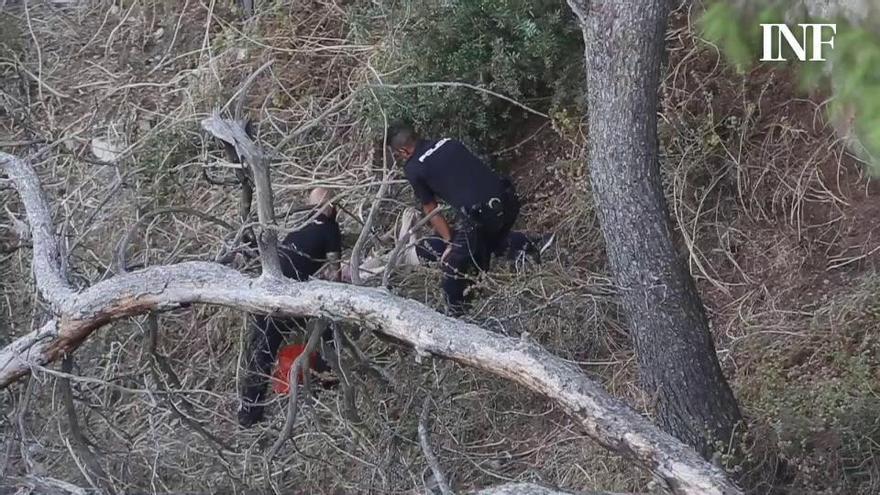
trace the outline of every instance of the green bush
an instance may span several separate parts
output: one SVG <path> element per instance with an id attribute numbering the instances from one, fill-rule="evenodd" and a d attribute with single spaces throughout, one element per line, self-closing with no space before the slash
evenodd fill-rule
<path id="1" fill-rule="evenodd" d="M 368 10 L 374 32 L 387 31 L 382 37 L 385 49 L 380 65 L 389 75 L 385 83 L 465 82 L 503 94 L 544 112 L 571 113 L 577 110 L 583 91 L 583 44 L 579 27 L 567 5 L 562 0 L 467 0 L 383 0 L 373 3 Z M 383 90 L 379 99 L 394 118 L 410 119 L 427 134 L 452 136 L 491 146 L 497 146 L 525 116 L 525 111 L 504 101 L 481 92 L 459 87 L 421 87 L 412 89 Z M 400 27 L 390 29 L 376 18 Z"/>

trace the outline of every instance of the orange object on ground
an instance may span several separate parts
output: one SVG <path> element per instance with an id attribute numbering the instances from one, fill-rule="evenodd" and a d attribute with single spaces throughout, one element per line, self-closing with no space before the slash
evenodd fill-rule
<path id="1" fill-rule="evenodd" d="M 288 379 L 291 367 L 296 359 L 304 352 L 305 348 L 304 344 L 290 344 L 279 350 L 277 363 L 272 381 L 273 389 L 277 394 L 287 394 L 289 391 L 289 384 Z M 312 352 L 308 364 L 309 368 L 313 368 L 316 364 L 317 352 Z M 298 377 L 298 383 L 302 383 L 304 378 L 301 370 Z"/>

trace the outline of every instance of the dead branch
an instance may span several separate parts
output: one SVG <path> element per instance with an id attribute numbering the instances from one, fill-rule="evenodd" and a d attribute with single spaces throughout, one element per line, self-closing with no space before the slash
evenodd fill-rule
<path id="1" fill-rule="evenodd" d="M 75 410 L 71 388 L 70 379 L 65 377 L 59 379 L 59 387 L 61 394 L 61 398 L 65 408 L 72 441 L 69 447 L 83 462 L 85 466 L 80 466 L 83 475 L 93 488 L 112 494 L 117 492 L 113 485 L 111 480 L 98 462 L 94 454 L 89 448 L 88 443 L 81 429 Z M 73 365 L 73 355 L 66 355 L 62 361 L 62 372 L 71 373 Z"/>
<path id="2" fill-rule="evenodd" d="M 663 479 L 675 494 L 728 495 L 741 493 L 718 468 L 706 462 L 695 451 L 659 429 L 587 377 L 577 367 L 558 358 L 533 341 L 503 336 L 443 315 L 418 302 L 393 295 L 386 290 L 319 281 L 303 283 L 280 277 L 262 276 L 256 279 L 215 263 L 192 262 L 152 267 L 104 280 L 76 294 L 64 283 L 47 207 L 35 171 L 29 163 L 0 152 L 0 164 L 18 190 L 29 222 L 34 227 L 34 266 L 36 285 L 43 296 L 51 302 L 57 318 L 0 350 L 0 388 L 6 387 L 38 366 L 43 367 L 78 347 L 92 332 L 113 321 L 137 315 L 174 308 L 187 303 L 214 304 L 256 313 L 289 316 L 312 316 L 355 322 L 413 346 L 419 355 L 433 354 L 509 379 L 558 403 L 597 442 L 640 463 Z"/>
<path id="3" fill-rule="evenodd" d="M 227 110 L 230 105 L 235 104 L 233 115 L 234 119 L 239 120 L 243 118 L 244 114 L 243 110 L 248 90 L 260 74 L 274 63 L 274 59 L 270 59 L 252 73 L 246 80 L 242 82 L 239 88 L 227 102 L 222 109 L 222 111 Z"/>
<path id="4" fill-rule="evenodd" d="M 317 319 L 310 322 L 311 331 L 304 350 L 294 361 L 289 370 L 288 378 L 290 397 L 288 404 L 288 414 L 285 424 L 279 437 L 266 457 L 271 461 L 289 437 L 296 420 L 297 412 L 297 391 L 300 376 L 303 376 L 303 385 L 305 389 L 309 381 L 309 369 L 310 357 L 317 347 L 323 332 L 330 323 L 324 319 Z"/>
<path id="5" fill-rule="evenodd" d="M 228 230 L 236 230 L 234 227 L 221 219 L 188 207 L 169 207 L 155 210 L 147 213 L 140 217 L 129 229 L 117 245 L 115 263 L 118 273 L 123 273 L 128 271 L 126 260 L 126 254 L 127 248 L 138 227 L 147 221 L 157 216 L 165 214 L 188 214 L 216 224 Z"/>
<path id="6" fill-rule="evenodd" d="M 346 364 L 342 350 L 342 337 L 337 324 L 332 324 L 333 341 L 334 345 L 324 345 L 324 342 L 321 343 L 321 353 L 325 358 L 332 370 L 339 378 L 339 386 L 342 392 L 343 398 L 343 408 L 342 415 L 348 421 L 354 423 L 360 423 L 361 421 L 356 406 L 356 401 L 355 390 L 352 386 L 350 371 Z"/>
<path id="7" fill-rule="evenodd" d="M 243 11 L 246 17 L 253 17 L 255 10 L 255 0 L 235 0 L 241 10 Z"/>
<path id="8" fill-rule="evenodd" d="M 239 122 L 227 119 L 222 119 L 216 111 L 211 118 L 203 120 L 201 124 L 204 129 L 223 142 L 232 144 L 243 163 L 251 169 L 256 192 L 257 208 L 258 216 L 261 228 L 257 239 L 264 276 L 282 277 L 280 262 L 277 249 L 277 226 L 275 222 L 274 204 L 267 162 L 262 152 L 248 135 L 243 124 Z"/>
<path id="9" fill-rule="evenodd" d="M 146 316 L 145 327 L 146 337 L 144 343 L 145 351 L 145 358 L 150 377 L 159 391 L 167 391 L 159 369 L 167 376 L 173 386 L 181 389 L 182 385 L 177 375 L 165 357 L 157 351 L 159 332 L 158 313 L 152 312 Z M 180 420 L 199 435 L 218 448 L 219 457 L 223 459 L 223 451 L 232 452 L 230 446 L 203 427 L 199 422 L 194 419 L 195 409 L 191 403 L 184 397 L 180 397 L 180 403 L 186 414 L 176 405 L 170 395 L 162 394 L 161 399 Z"/>
<path id="10" fill-rule="evenodd" d="M 535 115 L 548 119 L 552 119 L 549 115 L 526 105 L 510 97 L 483 87 L 461 82 L 447 81 L 439 82 L 424 82 L 396 84 L 376 84 L 368 86 L 369 88 L 380 89 L 411 89 L 425 87 L 431 87 L 435 88 L 439 87 L 450 88 L 464 88 L 483 93 L 505 101 Z"/>
<path id="11" fill-rule="evenodd" d="M 46 495 L 88 495 L 95 492 L 94 490 L 77 486 L 62 480 L 41 476 L 29 476 L 27 477 L 11 477 L 0 482 L 0 490 L 4 493 L 38 493 Z M 31 490 L 21 492 L 18 490 Z M 11 491 L 4 491 L 8 488 Z"/>
<path id="12" fill-rule="evenodd" d="M 362 283 L 360 276 L 360 255 L 366 241 L 372 230 L 376 214 L 383 201 L 389 185 L 390 172 L 387 160 L 387 135 L 388 127 L 385 121 L 383 139 L 383 179 L 359 236 L 352 250 L 350 264 L 353 268 L 351 271 L 351 281 L 356 285 L 361 285 Z"/>
<path id="13" fill-rule="evenodd" d="M 418 432 L 419 442 L 427 462 L 433 474 L 434 479 L 442 495 L 450 495 L 453 493 L 448 484 L 439 463 L 439 459 L 435 455 L 431 446 L 428 431 L 428 419 L 430 408 L 431 397 L 426 397 L 419 417 L 418 426 Z"/>

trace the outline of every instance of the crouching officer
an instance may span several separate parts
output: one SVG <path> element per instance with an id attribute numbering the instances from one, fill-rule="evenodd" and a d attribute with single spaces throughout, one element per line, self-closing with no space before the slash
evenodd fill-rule
<path id="1" fill-rule="evenodd" d="M 318 216 L 301 229 L 291 233 L 277 246 L 283 275 L 299 281 L 306 281 L 327 264 L 331 279 L 339 281 L 339 257 L 341 250 L 341 234 L 333 205 L 329 203 L 329 191 L 323 188 L 316 188 L 310 194 L 309 203 L 319 210 Z M 304 332 L 306 325 L 306 318 L 279 318 L 253 314 L 250 323 L 250 335 L 246 369 L 241 392 L 241 404 L 238 414 L 239 423 L 247 428 L 263 418 L 263 400 L 272 368 L 284 334 L 297 331 Z M 325 362 L 319 359 L 313 368 L 321 372 L 329 370 Z M 326 344 L 332 339 L 332 331 L 328 329 L 323 336 Z"/>
<path id="2" fill-rule="evenodd" d="M 463 314 L 465 299 L 464 293 L 470 282 L 465 275 L 474 268 L 485 271 L 489 269 L 492 253 L 497 251 L 508 235 L 519 213 L 520 203 L 510 182 L 500 176 L 458 141 L 449 138 L 436 141 L 421 139 L 409 125 L 400 124 L 391 129 L 389 144 L 396 159 L 404 162 L 405 174 L 425 214 L 430 214 L 438 207 L 437 200 L 442 200 L 456 211 L 456 220 L 454 230 L 440 213 L 430 219 L 434 231 L 448 244 L 441 257 L 444 274 L 442 287 L 452 314 Z"/>

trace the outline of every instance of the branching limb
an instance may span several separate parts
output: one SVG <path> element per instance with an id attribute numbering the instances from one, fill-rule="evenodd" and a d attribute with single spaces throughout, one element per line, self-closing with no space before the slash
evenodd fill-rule
<path id="1" fill-rule="evenodd" d="M 326 346 L 322 344 L 322 353 L 332 370 L 339 378 L 339 386 L 342 392 L 343 408 L 342 414 L 345 419 L 353 423 L 360 423 L 361 421 L 356 406 L 355 390 L 352 386 L 350 371 L 346 365 L 342 350 L 342 341 L 343 337 L 336 324 L 332 324 L 333 340 L 334 346 Z"/>
<path id="2" fill-rule="evenodd" d="M 147 364 L 152 379 L 157 387 L 161 386 L 164 382 L 159 372 L 160 368 L 176 388 L 180 388 L 182 384 L 165 357 L 157 351 L 159 326 L 157 313 L 152 312 L 147 315 L 145 324 L 146 336 L 145 345 Z M 199 435 L 220 449 L 219 456 L 223 458 L 222 451 L 233 452 L 232 448 L 207 430 L 197 421 L 193 419 L 194 413 L 194 407 L 185 397 L 181 396 L 181 404 L 186 413 L 180 410 L 170 394 L 161 394 L 162 401 L 168 406 L 172 413 Z"/>
<path id="3" fill-rule="evenodd" d="M 259 148 L 247 134 L 244 126 L 239 122 L 227 119 L 222 119 L 216 112 L 212 117 L 202 121 L 202 127 L 223 142 L 232 144 L 243 163 L 251 169 L 256 192 L 258 217 L 261 225 L 261 231 L 257 237 L 260 252 L 263 274 L 273 277 L 282 277 L 280 262 L 277 249 L 277 226 L 275 222 L 274 203 L 267 161 Z"/>
<path id="4" fill-rule="evenodd" d="M 390 386 L 395 387 L 396 385 L 392 376 L 383 368 L 373 364 L 367 355 L 361 350 L 359 346 L 344 333 L 338 331 L 338 335 L 341 340 L 337 345 L 345 348 L 360 362 L 363 367 Z"/>
<path id="5" fill-rule="evenodd" d="M 531 483 L 510 483 L 508 484 L 487 488 L 472 493 L 475 495 L 636 495 L 632 494 L 616 493 L 600 491 L 578 491 L 576 492 L 562 491 L 545 487 Z"/>

